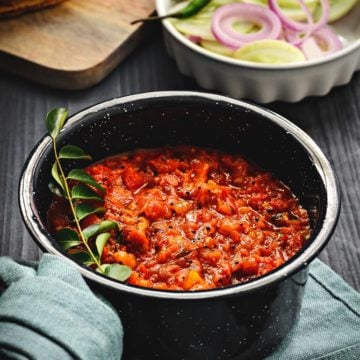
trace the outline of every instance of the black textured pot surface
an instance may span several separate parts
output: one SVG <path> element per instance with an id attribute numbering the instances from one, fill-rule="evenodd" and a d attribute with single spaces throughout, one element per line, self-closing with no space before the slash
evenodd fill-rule
<path id="1" fill-rule="evenodd" d="M 292 189 L 309 213 L 311 221 L 312 235 L 305 248 L 283 266 L 262 277 L 244 284 L 213 290 L 193 292 L 160 291 L 131 286 L 114 281 L 79 265 L 79 269 L 94 289 L 101 292 L 119 309 L 125 330 L 125 359 L 260 359 L 275 348 L 287 334 L 295 322 L 299 313 L 308 271 L 307 267 L 327 243 L 336 225 L 340 206 L 339 196 L 335 178 L 330 165 L 319 148 L 304 132 L 281 116 L 253 105 L 216 95 L 190 92 L 156 92 L 111 100 L 85 110 L 71 117 L 58 139 L 60 143 L 78 145 L 93 156 L 94 161 L 136 148 L 156 147 L 165 145 L 188 144 L 216 148 L 224 151 L 240 153 L 267 170 L 271 171 Z M 40 247 L 49 252 L 68 258 L 46 230 L 46 212 L 52 197 L 48 189 L 53 158 L 50 138 L 45 136 L 34 149 L 25 165 L 20 182 L 19 199 L 24 222 Z M 71 167 L 88 165 L 85 163 L 72 163 Z"/>

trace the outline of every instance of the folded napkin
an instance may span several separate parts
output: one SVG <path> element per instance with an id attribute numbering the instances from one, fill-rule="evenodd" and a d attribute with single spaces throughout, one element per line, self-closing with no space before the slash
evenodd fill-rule
<path id="1" fill-rule="evenodd" d="M 122 330 L 120 321 L 111 307 L 92 294 L 76 269 L 57 257 L 45 254 L 38 265 L 31 263 L 20 265 L 8 258 L 0 258 L 0 279 L 10 287 L 0 296 L 0 359 L 68 360 L 72 359 L 101 360 L 120 360 L 122 348 Z M 310 265 L 310 276 L 306 287 L 304 299 L 299 321 L 276 351 L 265 359 L 269 360 L 339 360 L 360 359 L 360 295 L 351 288 L 329 268 L 317 259 Z"/>
<path id="2" fill-rule="evenodd" d="M 341 360 L 360 359 L 360 294 L 355 291 L 327 266 L 316 259 L 310 266 L 310 276 L 306 285 L 304 299 L 299 320 L 288 336 L 275 353 L 265 359 L 267 360 Z"/>
<path id="3" fill-rule="evenodd" d="M 67 360 L 79 359 L 88 360 L 119 360 L 121 356 L 123 332 L 119 318 L 111 306 L 93 294 L 88 287 L 75 267 L 61 259 L 45 253 L 39 263 L 27 263 L 19 264 L 8 258 L 0 258 L 0 277 L 4 290 L 0 297 L 0 359 Z"/>

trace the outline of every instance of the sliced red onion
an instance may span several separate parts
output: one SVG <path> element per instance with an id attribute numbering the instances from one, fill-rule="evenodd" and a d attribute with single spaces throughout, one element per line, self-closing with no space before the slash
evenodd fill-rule
<path id="1" fill-rule="evenodd" d="M 311 37 L 305 41 L 301 46 L 301 50 L 305 56 L 307 60 L 313 59 L 320 58 L 324 56 L 325 55 L 317 43 L 314 37 Z"/>
<path id="2" fill-rule="evenodd" d="M 191 41 L 197 44 L 201 44 L 199 43 L 203 40 L 202 37 L 195 35 L 187 35 L 187 38 Z"/>
<path id="3" fill-rule="evenodd" d="M 305 23 L 294 20 L 285 16 L 278 4 L 278 0 L 269 0 L 269 6 L 271 10 L 275 12 L 280 19 L 284 26 L 290 30 L 301 32 L 299 31 L 307 32 L 308 23 Z M 321 17 L 313 26 L 313 31 L 315 31 L 326 25 L 329 18 L 330 10 L 329 0 L 319 0 L 322 8 L 322 13 Z M 300 0 L 299 2 L 300 6 L 301 4 Z"/>
<path id="4" fill-rule="evenodd" d="M 307 26 L 305 32 L 299 33 L 301 32 L 295 32 L 291 30 L 287 29 L 285 29 L 286 36 L 288 42 L 295 46 L 299 46 L 310 37 L 313 31 L 314 25 L 313 18 L 310 11 L 306 5 L 305 4 L 303 0 L 298 0 L 300 6 L 305 13 L 307 21 Z M 300 36 L 303 35 L 302 37 Z"/>
<path id="5" fill-rule="evenodd" d="M 245 44 L 253 41 L 265 39 L 276 39 L 280 36 L 282 28 L 279 18 L 270 10 L 262 6 L 249 4 L 237 3 L 225 5 L 218 8 L 214 13 L 212 19 L 212 24 L 211 29 L 214 36 L 220 43 L 231 48 L 235 49 L 239 48 Z M 258 32 L 251 34 L 241 34 L 233 29 L 232 24 L 238 20 L 242 20 L 252 22 L 261 28 Z"/>
<path id="6" fill-rule="evenodd" d="M 323 27 L 323 28 L 314 33 L 312 37 L 305 41 L 301 47 L 301 49 L 308 60 L 318 58 L 329 55 L 333 53 L 342 49 L 343 45 L 340 40 L 336 33 L 329 27 Z M 320 43 L 325 44 L 326 50 L 321 49 Z"/>
<path id="7" fill-rule="evenodd" d="M 315 33 L 313 34 L 315 38 L 319 41 L 323 41 L 327 44 L 327 48 L 326 52 L 327 54 L 335 52 L 340 50 L 343 48 L 343 44 L 338 36 L 330 27 L 326 26 L 319 30 Z"/>

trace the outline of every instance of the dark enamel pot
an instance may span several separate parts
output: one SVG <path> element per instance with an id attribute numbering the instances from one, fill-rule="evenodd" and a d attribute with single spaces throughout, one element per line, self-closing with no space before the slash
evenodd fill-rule
<path id="1" fill-rule="evenodd" d="M 91 286 L 105 295 L 119 309 L 125 330 L 125 357 L 131 359 L 260 359 L 273 350 L 284 338 L 297 320 L 308 275 L 308 265 L 326 245 L 334 229 L 338 218 L 340 203 L 336 179 L 329 163 L 314 141 L 300 129 L 279 115 L 251 104 L 216 95 L 191 92 L 155 92 L 111 100 L 89 108 L 71 117 L 62 132 L 58 142 L 62 144 L 72 144 L 80 146 L 94 157 L 94 161 L 139 147 L 153 147 L 166 145 L 187 144 L 217 148 L 225 151 L 241 153 L 265 169 L 271 171 L 293 190 L 311 216 L 312 236 L 305 247 L 285 265 L 262 277 L 244 284 L 213 290 L 194 292 L 181 292 L 153 290 L 131 286 L 114 281 L 77 264 L 79 270 Z M 40 247 L 46 251 L 68 258 L 46 230 L 46 213 L 51 197 L 48 186 L 53 158 L 50 138 L 46 136 L 37 145 L 27 160 L 21 178 L 19 191 L 20 207 L 25 224 Z M 70 164 L 74 166 L 82 166 L 86 164 Z"/>

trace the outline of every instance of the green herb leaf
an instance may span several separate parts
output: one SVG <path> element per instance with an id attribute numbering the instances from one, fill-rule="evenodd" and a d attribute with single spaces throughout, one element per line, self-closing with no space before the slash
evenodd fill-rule
<path id="1" fill-rule="evenodd" d="M 118 232 L 118 235 L 116 239 L 117 242 L 121 244 L 123 241 L 123 234 L 121 230 Z"/>
<path id="2" fill-rule="evenodd" d="M 124 281 L 128 279 L 132 273 L 132 269 L 129 267 L 124 265 L 116 264 L 111 264 L 105 268 L 105 273 L 107 276 L 120 281 Z"/>
<path id="3" fill-rule="evenodd" d="M 100 265 L 100 267 L 97 267 L 96 272 L 98 272 L 104 274 L 105 274 L 106 269 L 109 265 L 110 267 L 110 264 L 104 264 Z"/>
<path id="4" fill-rule="evenodd" d="M 86 240 L 93 236 L 107 231 L 113 229 L 118 229 L 118 225 L 115 221 L 105 220 L 100 223 L 91 225 L 86 228 L 82 230 L 82 232 Z"/>
<path id="5" fill-rule="evenodd" d="M 71 252 L 70 254 L 76 261 L 84 265 L 88 266 L 94 264 L 94 260 L 93 259 L 88 252 L 87 252 L 83 250 L 79 250 L 81 251 Z"/>
<path id="6" fill-rule="evenodd" d="M 69 179 L 76 180 L 81 182 L 85 184 L 93 186 L 99 190 L 104 193 L 105 191 L 103 187 L 98 183 L 88 174 L 83 170 L 78 169 L 75 169 L 71 170 L 67 177 Z"/>
<path id="7" fill-rule="evenodd" d="M 91 160 L 91 156 L 86 154 L 83 149 L 73 145 L 65 145 L 59 152 L 59 158 L 62 159 L 78 159 Z"/>
<path id="8" fill-rule="evenodd" d="M 73 199 L 81 199 L 94 200 L 103 201 L 103 199 L 98 196 L 97 193 L 88 187 L 82 184 L 80 184 L 75 186 L 74 186 L 71 191 L 71 195 Z"/>
<path id="9" fill-rule="evenodd" d="M 47 115 L 46 122 L 49 135 L 54 139 L 57 137 L 60 132 L 60 131 L 64 125 L 68 115 L 68 110 L 64 108 L 53 108 Z"/>
<path id="10" fill-rule="evenodd" d="M 81 170 L 74 170 L 69 178 L 64 175 L 61 159 L 92 159 L 81 148 L 71 145 L 65 145 L 58 153 L 56 139 L 64 125 L 67 119 L 68 111 L 63 108 L 57 108 L 52 110 L 48 113 L 46 121 L 49 134 L 52 138 L 54 153 L 56 162 L 52 167 L 51 172 L 52 176 L 60 188 L 52 181 L 49 185 L 50 190 L 57 195 L 63 195 L 68 201 L 71 209 L 73 220 L 76 225 L 76 231 L 70 228 L 61 229 L 56 235 L 60 245 L 65 249 L 70 249 L 69 254 L 77 261 L 84 265 L 95 265 L 102 271 L 100 258 L 93 251 L 88 243 L 89 236 L 105 232 L 107 228 L 114 228 L 113 222 L 104 222 L 88 228 L 88 237 L 85 237 L 80 224 L 80 220 L 85 218 L 91 214 L 98 212 L 104 212 L 105 208 L 98 208 L 85 204 L 80 204 L 76 206 L 77 199 L 85 199 L 103 201 L 93 189 L 87 186 L 88 185 L 95 187 L 104 193 L 104 189 L 90 176 Z M 97 248 L 102 250 L 111 234 L 99 236 Z M 68 179 L 73 179 L 79 181 L 81 184 L 74 186 L 71 190 Z M 81 250 L 73 247 L 81 244 L 85 245 Z"/>
<path id="11" fill-rule="evenodd" d="M 103 249 L 110 237 L 111 236 L 110 233 L 102 233 L 98 235 L 95 242 L 99 257 L 101 257 L 103 250 Z"/>
<path id="12" fill-rule="evenodd" d="M 80 245 L 82 243 L 79 238 L 78 234 L 73 230 L 69 228 L 64 228 L 59 230 L 56 234 L 56 238 L 59 243 L 64 250 L 68 249 L 72 247 Z"/>
<path id="13" fill-rule="evenodd" d="M 102 207 L 97 208 L 92 206 L 93 205 L 85 204 L 78 204 L 75 209 L 78 220 L 81 220 L 87 217 L 88 215 L 102 213 L 106 212 L 106 208 Z"/>
<path id="14" fill-rule="evenodd" d="M 54 179 L 60 186 L 62 190 L 65 190 L 63 182 L 61 177 L 59 173 L 58 166 L 56 162 L 54 162 L 54 163 L 51 170 L 51 174 Z"/>
<path id="15" fill-rule="evenodd" d="M 64 195 L 62 191 L 52 182 L 51 181 L 48 185 L 50 191 L 54 194 L 60 197 L 64 197 Z"/>

